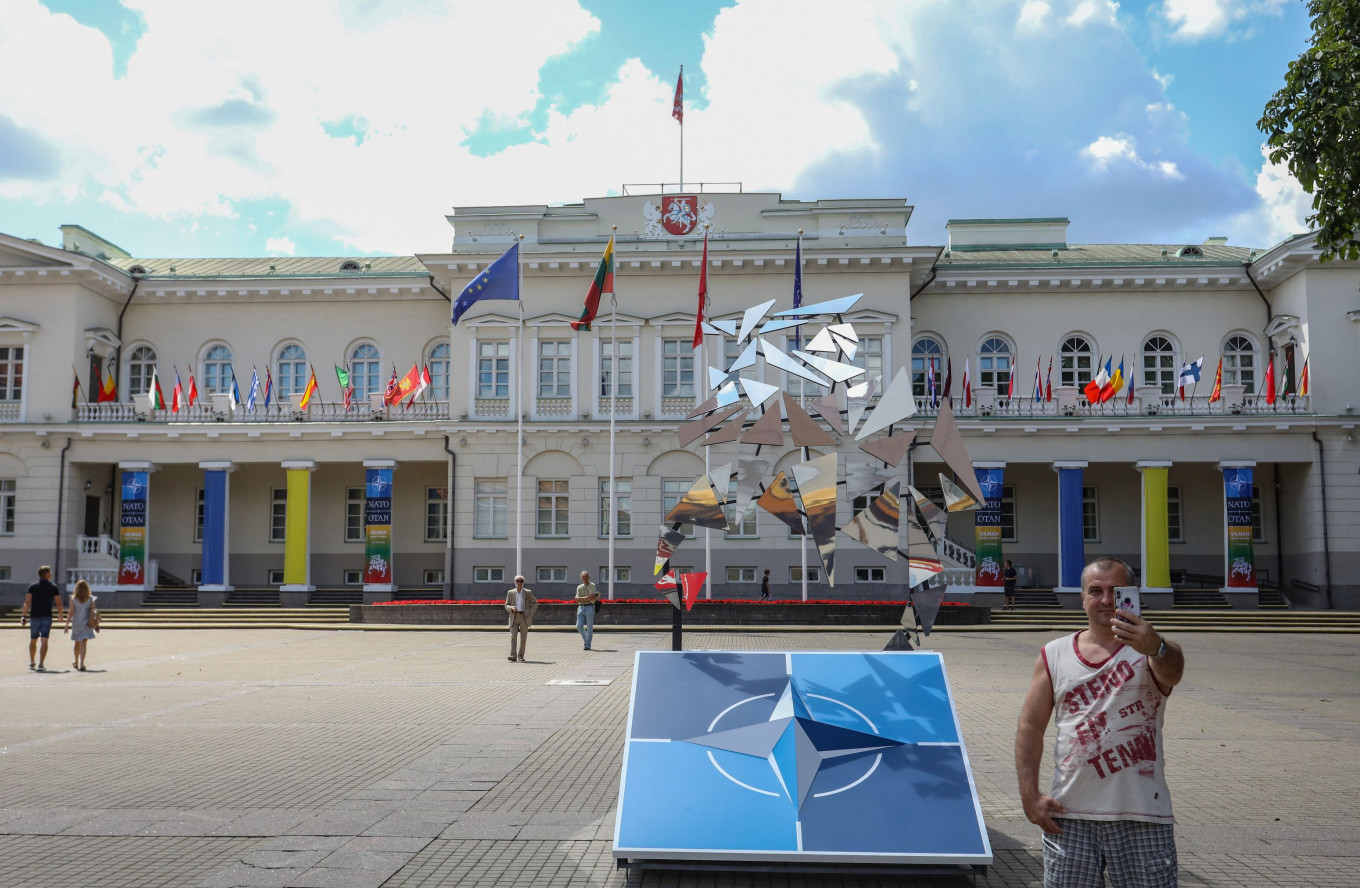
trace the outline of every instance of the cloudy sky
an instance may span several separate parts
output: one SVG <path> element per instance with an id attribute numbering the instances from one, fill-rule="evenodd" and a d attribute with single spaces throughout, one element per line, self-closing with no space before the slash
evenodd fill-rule
<path id="1" fill-rule="evenodd" d="M 1255 121 L 1310 34 L 1303 0 L 679 0 L 665 4 L 615 0 L 233 0 L 5 0 L 0 25 L 0 232 L 57 243 L 59 223 L 80 223 L 142 257 L 385 254 L 448 250 L 451 234 L 444 216 L 455 205 L 570 202 L 619 192 L 623 184 L 678 180 L 679 128 L 669 113 L 678 70 L 685 70 L 685 178 L 776 191 L 793 198 L 901 197 L 917 207 L 908 235 L 916 243 L 943 243 L 949 217 L 1069 216 L 1071 242 L 1195 242 L 1222 234 L 1238 245 L 1267 246 L 1302 228 L 1308 201 L 1285 171 L 1265 163 Z"/>

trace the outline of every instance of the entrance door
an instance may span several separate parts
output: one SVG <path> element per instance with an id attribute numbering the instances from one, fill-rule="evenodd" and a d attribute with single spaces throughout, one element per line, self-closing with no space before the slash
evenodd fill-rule
<path id="1" fill-rule="evenodd" d="M 101 505 L 101 498 L 94 496 L 86 496 L 84 519 L 84 536 L 95 537 L 99 536 Z"/>

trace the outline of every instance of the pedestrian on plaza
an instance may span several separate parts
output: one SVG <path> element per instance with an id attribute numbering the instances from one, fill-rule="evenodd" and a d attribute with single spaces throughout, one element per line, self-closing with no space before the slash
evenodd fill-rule
<path id="1" fill-rule="evenodd" d="M 577 605 L 576 626 L 584 642 L 584 650 L 591 650 L 593 635 L 596 606 L 599 600 L 599 594 L 596 585 L 591 583 L 588 571 L 582 571 L 580 575 L 581 583 L 576 589 L 575 600 Z"/>
<path id="2" fill-rule="evenodd" d="M 50 581 L 51 567 L 43 564 L 38 571 L 38 581 L 29 586 L 21 610 L 21 627 L 27 623 L 30 628 L 29 654 L 31 670 L 45 671 L 45 664 L 53 618 L 53 607 L 55 602 L 57 619 L 61 619 L 64 613 L 62 596 L 57 586 Z"/>
<path id="3" fill-rule="evenodd" d="M 1173 687 L 1182 680 L 1185 662 L 1181 646 L 1166 639 L 1142 617 L 1116 607 L 1116 587 L 1134 584 L 1133 568 L 1116 558 L 1097 558 L 1082 573 L 1081 599 L 1089 627 L 1045 644 L 1035 664 L 1031 685 L 1022 708 L 1014 749 L 1021 801 L 1028 820 L 1042 827 L 1045 886 L 1101 886 L 1106 878 L 1113 887 L 1174 888 L 1179 881 L 1170 793 L 1165 779 L 1162 730 L 1166 704 Z M 1056 723 L 1053 782 L 1048 794 L 1040 793 L 1038 782 L 1044 736 L 1050 718 Z"/>
<path id="4" fill-rule="evenodd" d="M 770 601 L 770 570 L 766 569 L 762 580 L 760 601 Z"/>
<path id="5" fill-rule="evenodd" d="M 90 585 L 82 578 L 76 583 L 72 599 L 67 613 L 64 633 L 69 632 L 74 645 L 73 658 L 73 667 L 79 671 L 86 671 L 86 657 L 88 641 L 94 638 L 98 630 L 97 609 L 97 598 L 91 594 Z"/>
<path id="6" fill-rule="evenodd" d="M 1006 560 L 1003 572 L 1003 580 L 1005 599 L 1003 609 L 1013 609 L 1015 606 L 1015 589 L 1018 578 L 1018 574 L 1011 560 Z"/>
<path id="7" fill-rule="evenodd" d="M 533 617 L 538 606 L 538 602 L 532 591 L 524 587 L 525 579 L 522 575 L 514 578 L 515 586 L 507 591 L 505 608 L 509 615 L 510 645 L 510 654 L 508 659 L 513 662 L 524 662 L 528 631 L 532 623 Z M 518 648 L 516 651 L 516 640 L 518 636 Z"/>

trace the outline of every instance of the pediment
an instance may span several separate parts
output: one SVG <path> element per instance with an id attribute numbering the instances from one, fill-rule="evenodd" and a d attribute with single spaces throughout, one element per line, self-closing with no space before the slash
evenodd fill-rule
<path id="1" fill-rule="evenodd" d="M 0 248 L 0 267 L 16 268 L 51 267 L 71 267 L 71 263 L 59 262 L 36 252 L 30 252 L 21 248 L 15 248 L 10 244 L 2 244 Z M 42 246 L 35 244 L 36 248 Z M 43 246 L 44 250 L 50 249 Z"/>
<path id="2" fill-rule="evenodd" d="M 687 324 L 692 327 L 695 321 L 695 313 L 682 311 L 680 312 L 672 312 L 650 319 L 650 323 L 655 326 L 683 325 Z"/>
<path id="3" fill-rule="evenodd" d="M 576 320 L 577 316 L 571 316 L 558 312 L 552 312 L 526 319 L 526 325 L 534 328 L 546 326 L 565 326 Z"/>
<path id="4" fill-rule="evenodd" d="M 462 324 L 469 327 L 514 327 L 519 325 L 519 318 L 502 315 L 495 312 L 491 312 L 463 320 Z"/>
<path id="5" fill-rule="evenodd" d="M 23 334 L 31 334 L 36 332 L 40 329 L 40 325 L 33 323 L 10 317 L 0 317 L 0 333 Z"/>
<path id="6" fill-rule="evenodd" d="M 842 316 L 847 323 L 894 323 L 900 320 L 900 316 L 876 310 L 866 309 L 848 313 Z"/>

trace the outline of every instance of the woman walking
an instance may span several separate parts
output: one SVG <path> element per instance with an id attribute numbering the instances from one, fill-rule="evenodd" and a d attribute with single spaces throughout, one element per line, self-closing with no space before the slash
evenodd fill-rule
<path id="1" fill-rule="evenodd" d="M 88 641 L 94 638 L 97 631 L 97 625 L 91 616 L 96 612 L 96 597 L 92 595 L 89 584 L 84 579 L 77 581 L 63 632 L 70 632 L 74 647 L 73 668 L 79 671 L 86 671 L 86 654 Z"/>

